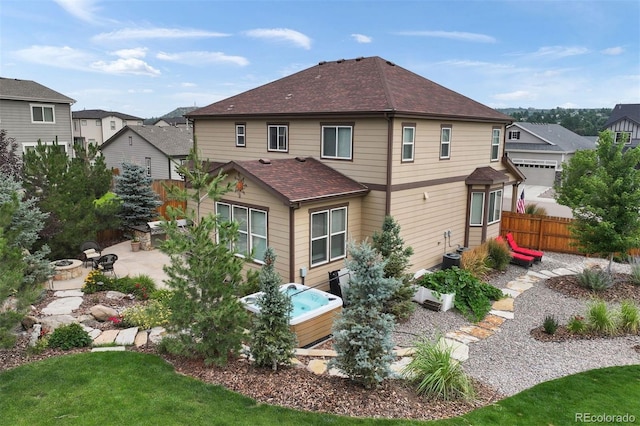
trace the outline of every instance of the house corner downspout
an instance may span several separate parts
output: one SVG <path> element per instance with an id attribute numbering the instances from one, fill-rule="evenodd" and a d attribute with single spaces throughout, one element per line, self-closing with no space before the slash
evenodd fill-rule
<path id="1" fill-rule="evenodd" d="M 385 112 L 384 116 L 387 121 L 388 130 L 387 133 L 387 153 L 386 176 L 385 208 L 385 216 L 389 216 L 391 213 L 391 197 L 392 175 L 392 167 L 393 145 L 393 119 L 389 113 Z"/>

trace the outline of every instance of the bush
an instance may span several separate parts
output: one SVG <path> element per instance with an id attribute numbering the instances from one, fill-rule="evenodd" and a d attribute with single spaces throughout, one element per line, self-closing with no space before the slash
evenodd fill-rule
<path id="1" fill-rule="evenodd" d="M 638 286 L 640 286 L 640 257 L 631 257 L 629 262 L 631 266 L 631 272 L 630 274 L 632 283 Z"/>
<path id="2" fill-rule="evenodd" d="M 567 325 L 567 329 L 570 333 L 577 334 L 584 334 L 587 330 L 587 325 L 584 317 L 578 315 L 574 315 L 569 321 Z"/>
<path id="3" fill-rule="evenodd" d="M 552 335 L 557 331 L 559 325 L 557 320 L 554 316 L 550 315 L 546 316 L 543 322 L 543 328 L 545 332 L 546 333 Z"/>
<path id="4" fill-rule="evenodd" d="M 68 350 L 74 348 L 86 347 L 91 344 L 92 340 L 88 333 L 77 323 L 73 323 L 68 325 L 62 326 L 54 330 L 54 331 L 49 338 L 49 347 L 54 348 L 60 348 L 64 350 Z"/>
<path id="5" fill-rule="evenodd" d="M 156 326 L 164 326 L 169 323 L 171 312 L 167 305 L 158 300 L 150 300 L 142 304 L 125 309 L 122 314 L 123 321 L 126 325 L 135 327 L 136 326 L 146 330 Z"/>
<path id="6" fill-rule="evenodd" d="M 106 276 L 96 269 L 90 271 L 85 279 L 84 284 L 82 290 L 85 294 L 92 294 L 99 291 L 112 290 L 114 280 L 111 278 Z"/>
<path id="7" fill-rule="evenodd" d="M 470 378 L 466 375 L 459 362 L 451 358 L 452 348 L 442 343 L 435 343 L 424 340 L 415 344 L 415 353 L 413 359 L 403 370 L 403 375 L 416 385 L 417 392 L 428 397 L 435 397 L 447 400 L 458 399 L 471 400 L 476 395 Z"/>
<path id="8" fill-rule="evenodd" d="M 488 254 L 488 266 L 496 270 L 501 271 L 505 271 L 511 260 L 510 249 L 505 241 L 501 242 L 495 239 L 489 239 L 486 243 Z"/>
<path id="9" fill-rule="evenodd" d="M 483 319 L 491 309 L 492 300 L 498 300 L 504 297 L 502 290 L 481 281 L 469 272 L 454 266 L 449 269 L 437 271 L 431 274 L 425 274 L 418 280 L 416 284 L 432 290 L 437 293 L 455 293 L 454 306 L 470 321 L 477 322 Z"/>
<path id="10" fill-rule="evenodd" d="M 144 274 L 133 277 L 127 276 L 119 278 L 112 278 L 104 275 L 98 270 L 91 270 L 85 280 L 83 290 L 87 294 L 91 294 L 100 291 L 118 291 L 127 294 L 132 294 L 138 299 L 143 300 L 147 300 L 150 294 L 155 291 L 156 287 L 154 280 L 150 277 Z"/>
<path id="11" fill-rule="evenodd" d="M 638 307 L 630 300 L 623 300 L 620 305 L 619 326 L 622 331 L 634 334 L 638 333 L 640 326 L 640 313 Z"/>
<path id="12" fill-rule="evenodd" d="M 614 316 L 603 300 L 598 300 L 590 304 L 587 313 L 589 328 L 594 332 L 606 335 L 613 335 L 616 331 L 616 323 L 614 319 Z"/>
<path id="13" fill-rule="evenodd" d="M 594 267 L 592 268 L 587 268 L 582 272 L 577 275 L 578 281 L 581 286 L 589 289 L 595 291 L 601 291 L 610 288 L 614 282 L 612 277 L 609 273 L 602 269 L 598 267 Z"/>
<path id="14" fill-rule="evenodd" d="M 488 265 L 488 248 L 486 244 L 483 244 L 470 250 L 464 251 L 461 256 L 461 268 L 478 277 L 484 277 L 489 272 L 490 268 Z"/>
<path id="15" fill-rule="evenodd" d="M 540 215 L 548 215 L 547 210 L 543 207 L 538 206 L 536 203 L 528 203 L 525 207 L 525 213 L 527 214 Z"/>

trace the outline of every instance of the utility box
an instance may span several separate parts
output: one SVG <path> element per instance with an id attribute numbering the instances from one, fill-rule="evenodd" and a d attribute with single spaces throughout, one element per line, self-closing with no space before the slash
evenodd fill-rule
<path id="1" fill-rule="evenodd" d="M 443 255 L 442 268 L 443 270 L 448 269 L 449 269 L 454 266 L 460 267 L 460 263 L 461 255 L 457 253 L 447 253 Z"/>

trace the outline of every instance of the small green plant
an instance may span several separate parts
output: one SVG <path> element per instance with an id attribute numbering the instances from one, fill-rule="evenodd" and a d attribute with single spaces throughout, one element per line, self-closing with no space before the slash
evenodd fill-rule
<path id="1" fill-rule="evenodd" d="M 552 315 L 547 315 L 544 320 L 543 323 L 543 329 L 547 334 L 551 335 L 555 334 L 559 326 L 559 324 L 556 318 Z"/>
<path id="2" fill-rule="evenodd" d="M 73 323 L 56 328 L 49 338 L 49 347 L 54 348 L 59 348 L 65 350 L 89 346 L 92 341 L 88 333 L 77 323 Z"/>
<path id="3" fill-rule="evenodd" d="M 487 247 L 488 255 L 487 262 L 489 267 L 499 271 L 505 271 L 511 260 L 510 249 L 505 241 L 499 241 L 495 239 L 490 239 L 485 243 Z"/>
<path id="4" fill-rule="evenodd" d="M 170 309 L 161 301 L 152 299 L 142 304 L 125 309 L 122 314 L 122 321 L 129 326 L 136 326 L 146 330 L 156 326 L 164 326 L 168 324 L 171 314 Z"/>
<path id="5" fill-rule="evenodd" d="M 636 285 L 640 287 L 640 257 L 631 257 L 629 261 L 629 262 L 631 266 L 631 273 L 630 271 L 631 278 L 631 282 Z"/>
<path id="6" fill-rule="evenodd" d="M 589 305 L 587 313 L 587 316 L 589 327 L 594 332 L 605 335 L 613 335 L 616 331 L 616 323 L 614 319 L 614 316 L 603 300 L 596 300 Z"/>
<path id="7" fill-rule="evenodd" d="M 417 392 L 428 397 L 435 397 L 447 400 L 459 399 L 470 400 L 474 398 L 475 392 L 471 380 L 465 373 L 460 363 L 456 360 L 451 358 L 452 348 L 443 343 L 436 343 L 425 340 L 421 340 L 415 346 L 415 353 L 413 359 L 403 370 L 403 375 L 416 385 Z"/>
<path id="8" fill-rule="evenodd" d="M 633 301 L 629 300 L 625 300 L 620 303 L 619 322 L 619 326 L 622 331 L 634 334 L 638 333 L 640 326 L 640 313 L 638 308 Z"/>
<path id="9" fill-rule="evenodd" d="M 160 301 L 160 302 L 168 304 L 173 295 L 173 291 L 166 289 L 159 289 L 151 292 L 149 296 L 150 299 Z"/>
<path id="10" fill-rule="evenodd" d="M 491 268 L 487 265 L 489 254 L 487 249 L 487 245 L 483 244 L 470 250 L 464 251 L 461 256 L 461 268 L 478 277 L 485 277 Z"/>
<path id="11" fill-rule="evenodd" d="M 90 271 L 85 279 L 84 284 L 82 290 L 85 294 L 91 294 L 100 291 L 112 290 L 114 280 L 111 278 L 106 276 L 96 269 Z"/>
<path id="12" fill-rule="evenodd" d="M 579 284 L 583 287 L 595 291 L 601 291 L 610 288 L 614 282 L 612 276 L 606 271 L 598 267 L 594 267 L 590 268 L 587 268 L 577 275 Z"/>
<path id="13" fill-rule="evenodd" d="M 43 353 L 49 346 L 49 336 L 44 335 L 44 336 L 40 335 L 42 336 L 36 341 L 34 346 L 28 346 L 27 351 L 28 354 L 33 355 L 38 355 Z"/>
<path id="14" fill-rule="evenodd" d="M 575 334 L 584 334 L 587 330 L 587 324 L 584 317 L 579 315 L 574 315 L 576 316 L 572 316 L 567 325 L 567 329 L 570 333 Z"/>

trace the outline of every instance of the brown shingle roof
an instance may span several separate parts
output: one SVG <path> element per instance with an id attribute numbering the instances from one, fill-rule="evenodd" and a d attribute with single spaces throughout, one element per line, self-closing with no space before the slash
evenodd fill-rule
<path id="1" fill-rule="evenodd" d="M 325 62 L 278 80 L 196 110 L 185 116 L 192 117 L 253 115 L 296 115 L 305 114 L 395 112 L 440 117 L 511 122 L 512 118 L 379 57 L 370 57 L 348 60 Z"/>
<path id="2" fill-rule="evenodd" d="M 359 183 L 330 167 L 311 157 L 270 160 L 231 161 L 222 167 L 223 172 L 234 170 L 249 177 L 255 182 L 278 197 L 287 205 L 317 201 L 325 199 L 359 196 L 364 195 L 369 191 L 367 187 Z M 217 173 L 217 169 L 212 172 Z"/>
<path id="3" fill-rule="evenodd" d="M 496 170 L 491 167 L 490 166 L 476 168 L 466 179 L 465 182 L 468 185 L 473 184 L 482 185 L 480 184 L 489 185 L 499 183 L 504 183 L 509 181 L 509 177 L 504 173 Z"/>

